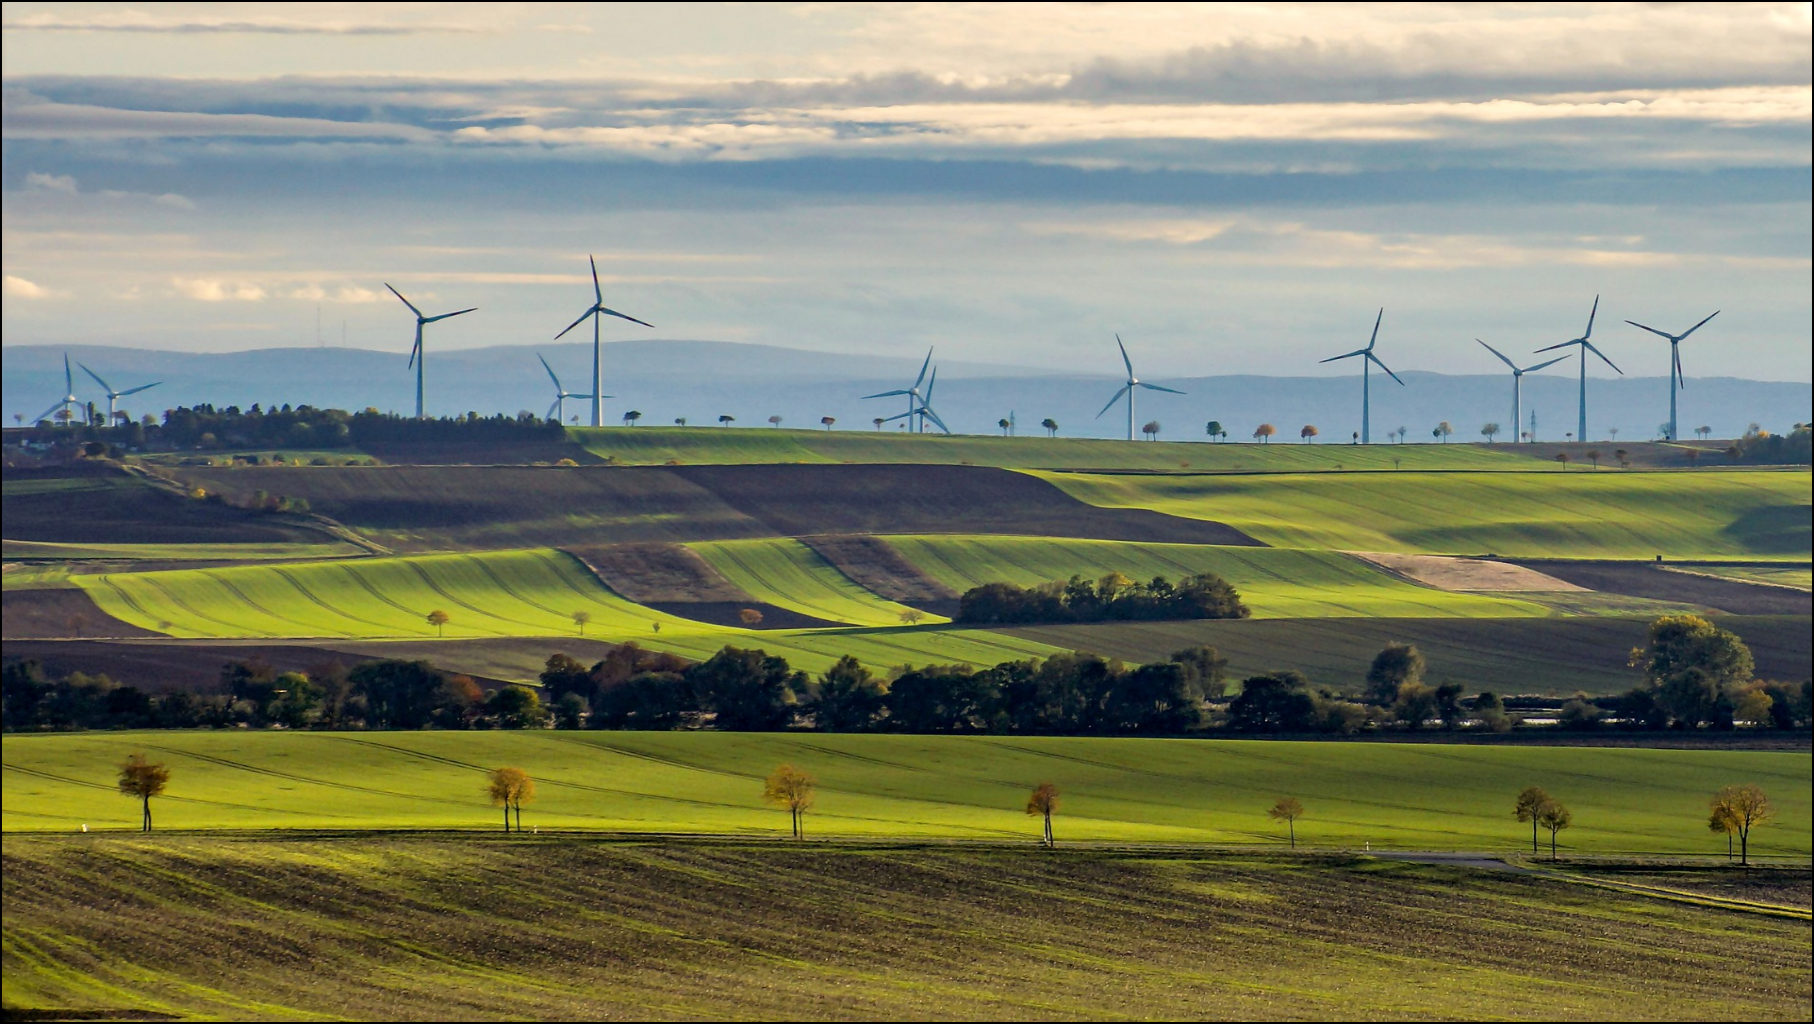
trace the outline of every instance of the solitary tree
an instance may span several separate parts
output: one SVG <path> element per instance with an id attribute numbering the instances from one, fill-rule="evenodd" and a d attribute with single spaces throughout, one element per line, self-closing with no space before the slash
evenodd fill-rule
<path id="1" fill-rule="evenodd" d="M 924 613 L 918 609 L 914 608 L 907 608 L 900 613 L 900 619 L 904 625 L 913 626 L 919 624 L 924 618 Z"/>
<path id="2" fill-rule="evenodd" d="M 1452 425 L 1447 421 L 1441 421 L 1433 431 L 1433 436 L 1437 437 L 1441 442 L 1445 443 L 1448 436 L 1452 435 L 1453 431 Z"/>
<path id="3" fill-rule="evenodd" d="M 140 799 L 142 806 L 142 832 L 151 832 L 153 826 L 150 805 L 151 798 L 163 794 L 171 773 L 165 765 L 148 763 L 143 754 L 132 754 L 120 765 L 118 787 L 121 794 Z"/>
<path id="4" fill-rule="evenodd" d="M 1161 429 L 1161 425 L 1157 420 L 1149 421 L 1143 425 L 1142 430 L 1147 436 L 1147 440 L 1155 440 Z"/>
<path id="5" fill-rule="evenodd" d="M 629 410 L 624 413 L 622 418 L 625 424 L 629 426 L 634 426 L 638 420 L 642 417 L 642 413 L 638 410 Z"/>
<path id="6" fill-rule="evenodd" d="M 1597 449 L 1590 449 L 1586 454 L 1587 458 L 1592 462 L 1595 470 L 1597 471 L 1598 466 L 1603 455 L 1601 451 Z"/>
<path id="7" fill-rule="evenodd" d="M 883 417 L 876 417 L 872 419 L 872 423 L 879 432 L 886 421 Z"/>
<path id="8" fill-rule="evenodd" d="M 1557 833 L 1572 826 L 1572 814 L 1564 805 L 1557 801 L 1551 800 L 1538 809 L 1536 822 L 1549 832 L 1551 837 L 1552 861 L 1557 860 Z"/>
<path id="9" fill-rule="evenodd" d="M 716 418 L 721 426 L 726 426 L 735 421 L 735 417 L 727 414 L 722 414 Z"/>
<path id="10" fill-rule="evenodd" d="M 573 612 L 571 617 L 578 628 L 580 634 L 584 635 L 586 626 L 591 620 L 592 616 L 590 612 L 582 610 Z"/>
<path id="11" fill-rule="evenodd" d="M 760 624 L 763 620 L 763 615 L 759 610 L 751 608 L 744 608 L 739 611 L 739 618 L 741 623 L 746 627 L 752 628 Z"/>
<path id="12" fill-rule="evenodd" d="M 1304 808 L 1300 801 L 1293 797 L 1280 797 L 1268 811 L 1268 816 L 1275 821 L 1284 820 L 1288 825 L 1291 848 L 1295 849 L 1295 821 L 1304 816 Z"/>
<path id="13" fill-rule="evenodd" d="M 1480 432 L 1485 437 L 1490 445 L 1496 435 L 1501 429 L 1499 424 L 1495 422 L 1490 422 L 1483 425 Z"/>
<path id="14" fill-rule="evenodd" d="M 450 620 L 449 614 L 441 609 L 434 609 L 426 615 L 426 621 L 437 628 L 438 637 L 444 635 L 444 627 Z"/>
<path id="15" fill-rule="evenodd" d="M 1621 466 L 1621 468 L 1629 468 L 1629 451 L 1625 449 L 1621 448 L 1614 451 L 1614 456 Z"/>
<path id="16" fill-rule="evenodd" d="M 768 417 L 767 421 L 771 426 L 778 427 L 783 418 L 779 414 Z"/>
<path id="17" fill-rule="evenodd" d="M 1695 428 L 1694 432 L 1704 441 L 1709 437 L 1712 431 L 1712 427 L 1703 425 Z"/>
<path id="18" fill-rule="evenodd" d="M 765 781 L 763 796 L 765 801 L 784 808 L 789 812 L 792 838 L 803 839 L 804 831 L 804 816 L 814 802 L 815 780 L 811 775 L 789 764 L 782 764 Z"/>
<path id="19" fill-rule="evenodd" d="M 1310 443 L 1314 437 L 1318 436 L 1319 432 L 1318 428 L 1313 425 L 1305 424 L 1300 431 L 1300 436 L 1304 443 Z"/>
<path id="20" fill-rule="evenodd" d="M 822 416 L 820 421 L 827 431 L 829 432 L 836 421 L 835 417 L 829 416 Z"/>
<path id="21" fill-rule="evenodd" d="M 520 813 L 522 804 L 534 800 L 536 785 L 524 769 L 512 767 L 494 769 L 489 775 L 489 795 L 493 806 L 502 807 L 504 815 L 504 831 L 511 831 L 511 819 L 514 810 L 516 831 L 521 831 Z"/>
<path id="22" fill-rule="evenodd" d="M 1518 796 L 1515 808 L 1515 815 L 1519 822 L 1530 822 L 1532 826 L 1532 849 L 1535 854 L 1538 849 L 1538 814 L 1542 807 L 1552 801 L 1549 795 L 1541 787 L 1531 786 L 1523 790 Z"/>
<path id="23" fill-rule="evenodd" d="M 1401 425 L 1395 430 L 1398 437 L 1398 443 L 1403 443 L 1408 435 L 1408 427 Z"/>
<path id="24" fill-rule="evenodd" d="M 1032 790 L 1026 808 L 1026 813 L 1031 816 L 1040 816 L 1043 820 L 1042 844 L 1048 847 L 1055 845 L 1052 823 L 1052 818 L 1059 805 L 1060 799 L 1059 791 L 1055 784 L 1048 782 L 1042 782 Z"/>
<path id="25" fill-rule="evenodd" d="M 1276 433 L 1276 428 L 1271 424 L 1267 423 L 1263 423 L 1256 428 L 1253 436 L 1263 443 L 1268 443 L 1268 439 Z"/>
<path id="26" fill-rule="evenodd" d="M 1570 460 L 1569 455 L 1565 452 L 1558 452 L 1553 458 L 1559 463 L 1562 470 L 1566 471 Z"/>
<path id="27" fill-rule="evenodd" d="M 674 421 L 675 425 L 682 427 L 686 426 L 688 421 L 686 417 L 677 417 Z"/>
<path id="28" fill-rule="evenodd" d="M 1048 431 L 1048 437 L 1054 437 L 1059 425 L 1053 418 L 1048 417 L 1041 421 L 1041 426 Z"/>
<path id="29" fill-rule="evenodd" d="M 1226 436 L 1226 431 L 1220 421 L 1212 420 L 1206 424 L 1206 433 L 1215 441 L 1219 441 L 1221 438 Z"/>
<path id="30" fill-rule="evenodd" d="M 1748 866 L 1748 838 L 1751 828 L 1768 822 L 1775 817 L 1775 809 L 1762 789 L 1753 783 L 1744 785 L 1723 787 L 1709 804 L 1713 812 L 1710 827 L 1723 818 L 1727 834 L 1737 836 L 1739 840 L 1741 865 Z"/>

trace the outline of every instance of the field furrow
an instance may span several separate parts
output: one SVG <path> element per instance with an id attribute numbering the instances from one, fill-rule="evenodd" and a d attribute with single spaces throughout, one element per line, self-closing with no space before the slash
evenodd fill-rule
<path id="1" fill-rule="evenodd" d="M 824 620 L 867 626 L 898 625 L 913 609 L 881 597 L 860 586 L 807 545 L 790 538 L 695 543 L 688 545 L 723 575 L 758 600 Z M 920 619 L 943 623 L 944 618 L 919 613 Z"/>

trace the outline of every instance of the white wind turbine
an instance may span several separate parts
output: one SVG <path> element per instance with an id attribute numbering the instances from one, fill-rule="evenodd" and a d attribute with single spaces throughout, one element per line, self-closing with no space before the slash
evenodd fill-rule
<path id="1" fill-rule="evenodd" d="M 652 324 L 604 306 L 602 300 L 602 292 L 597 273 L 595 259 L 589 255 L 589 260 L 595 293 L 595 302 L 588 310 L 555 337 L 556 341 L 589 318 L 593 318 L 594 330 L 593 357 L 593 382 L 591 412 L 591 426 L 603 427 L 602 408 L 602 375 L 600 331 L 598 316 L 609 315 L 653 328 Z"/>
<path id="2" fill-rule="evenodd" d="M 1672 365 L 1670 391 L 1670 406 L 1668 440 L 1673 441 L 1680 439 L 1677 429 L 1677 401 L 1676 390 L 1685 388 L 1679 353 L 1679 343 L 1721 312 L 1717 311 L 1679 335 L 1674 335 L 1628 320 L 1627 323 L 1669 340 L 1671 347 Z"/>
<path id="3" fill-rule="evenodd" d="M 1365 444 L 1370 443 L 1370 365 L 1376 364 L 1403 387 L 1404 382 L 1380 360 L 1373 353 L 1383 315 L 1383 306 L 1376 317 L 1376 322 L 1368 345 L 1361 349 L 1319 361 L 1325 363 L 1358 356 L 1363 357 L 1363 418 L 1361 434 L 1361 442 Z"/>
<path id="4" fill-rule="evenodd" d="M 885 418 L 884 422 L 920 416 L 915 432 L 923 432 L 925 417 L 922 412 L 929 398 L 930 386 L 924 395 L 920 390 L 920 385 L 926 381 L 930 360 L 934 349 L 929 347 L 927 355 L 913 384 L 907 389 L 897 389 L 867 396 L 863 396 L 862 400 L 889 397 L 905 396 L 908 400 L 908 407 L 905 413 Z M 908 423 L 909 428 L 916 428 L 915 423 Z M 943 423 L 939 421 L 939 426 L 944 429 Z"/>
<path id="5" fill-rule="evenodd" d="M 116 390 L 97 374 L 89 368 L 82 364 L 78 364 L 85 372 L 102 386 L 108 400 L 108 410 L 107 423 L 110 427 L 115 420 L 116 405 L 117 399 L 138 393 L 163 383 L 155 382 L 121 391 Z"/>
<path id="6" fill-rule="evenodd" d="M 386 287 L 416 316 L 415 338 L 410 358 L 410 364 L 416 371 L 416 406 L 415 415 L 417 419 L 424 419 L 424 375 L 425 353 L 423 345 L 423 329 L 424 325 L 474 311 L 477 307 L 470 308 L 433 316 L 424 316 L 421 311 L 400 294 L 395 288 L 386 283 Z"/>
<path id="7" fill-rule="evenodd" d="M 554 384 L 556 398 L 544 418 L 552 418 L 561 423 L 565 423 L 564 408 L 564 400 L 568 397 L 589 399 L 594 397 L 590 394 L 579 394 L 567 392 L 545 359 L 538 352 L 538 358 Z M 602 397 L 606 398 L 613 397 L 607 395 Z"/>
<path id="8" fill-rule="evenodd" d="M 1521 395 L 1521 378 L 1526 373 L 1536 371 L 1565 360 L 1567 356 L 1560 356 L 1539 364 L 1521 369 L 1501 352 L 1479 339 L 1475 340 L 1511 368 L 1514 380 L 1512 417 L 1511 422 L 1515 440 L 1522 416 Z"/>
<path id="9" fill-rule="evenodd" d="M 52 417 L 59 409 L 67 413 L 62 422 L 64 426 L 73 424 L 73 413 L 69 409 L 79 401 L 73 390 L 73 377 L 67 353 L 64 358 L 65 366 L 66 388 L 65 395 L 42 413 L 30 421 L 34 424 Z"/>
<path id="10" fill-rule="evenodd" d="M 1586 364 L 1586 353 L 1591 351 L 1619 374 L 1624 374 L 1612 361 L 1597 349 L 1590 341 L 1592 328 L 1597 312 L 1598 297 L 1596 294 L 1586 331 L 1582 336 L 1576 339 L 1543 348 L 1535 351 L 1541 352 L 1576 346 L 1580 346 L 1579 409 L 1578 428 L 1575 438 L 1578 442 L 1587 440 Z"/>
<path id="11" fill-rule="evenodd" d="M 1182 395 L 1184 392 L 1145 382 L 1139 380 L 1132 369 L 1131 362 L 1124 344 L 1116 333 L 1117 343 L 1127 371 L 1127 379 L 1122 388 L 1118 390 L 1098 414 L 1098 419 L 1125 395 L 1127 400 L 1127 439 L 1131 441 L 1135 439 L 1135 390 L 1139 388 Z"/>

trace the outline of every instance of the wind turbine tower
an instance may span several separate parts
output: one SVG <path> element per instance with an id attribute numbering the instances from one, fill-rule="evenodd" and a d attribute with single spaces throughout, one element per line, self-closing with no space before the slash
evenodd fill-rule
<path id="1" fill-rule="evenodd" d="M 92 370 L 84 365 L 78 364 L 92 378 L 102 386 L 108 400 L 108 406 L 107 425 L 112 426 L 115 416 L 117 399 L 123 397 L 138 393 L 163 383 L 155 382 L 121 391 L 113 389 L 108 383 Z"/>
<path id="2" fill-rule="evenodd" d="M 545 359 L 538 352 L 538 358 L 554 384 L 555 392 L 555 399 L 544 418 L 554 418 L 556 422 L 565 423 L 564 408 L 564 400 L 569 397 L 591 399 L 592 394 L 578 394 L 567 392 Z M 608 398 L 612 396 L 602 396 Z"/>
<path id="3" fill-rule="evenodd" d="M 53 416 L 60 409 L 67 411 L 79 401 L 73 390 L 73 377 L 67 353 L 64 358 L 65 366 L 66 386 L 65 395 L 57 402 L 38 416 L 30 420 L 34 425 Z M 63 425 L 73 425 L 73 412 L 63 420 Z"/>
<path id="4" fill-rule="evenodd" d="M 1622 376 L 1622 371 L 1590 342 L 1592 328 L 1597 312 L 1598 295 L 1594 301 L 1586 331 L 1581 337 L 1537 350 L 1539 352 L 1549 351 L 1574 346 L 1580 346 L 1579 409 L 1578 427 L 1575 437 L 1577 441 L 1585 441 L 1587 437 L 1586 368 L 1586 353 L 1591 351 Z"/>
<path id="5" fill-rule="evenodd" d="M 1327 363 L 1358 356 L 1363 358 L 1363 417 L 1361 435 L 1361 443 L 1366 444 L 1370 443 L 1370 364 L 1376 364 L 1403 387 L 1404 382 L 1380 360 L 1373 353 L 1383 315 L 1383 306 L 1376 317 L 1376 323 L 1368 345 L 1362 349 L 1322 360 L 1319 363 Z"/>
<path id="6" fill-rule="evenodd" d="M 423 346 L 423 329 L 424 325 L 474 311 L 476 307 L 433 316 L 425 316 L 393 287 L 386 283 L 386 287 L 416 316 L 415 337 L 409 364 L 416 370 L 416 403 L 415 418 L 424 419 L 424 375 L 425 353 Z"/>
<path id="7" fill-rule="evenodd" d="M 1539 370 L 1564 360 L 1566 356 L 1559 356 L 1540 364 L 1521 369 L 1501 352 L 1479 339 L 1475 340 L 1511 368 L 1514 380 L 1512 416 L 1510 422 L 1513 429 L 1513 441 L 1517 440 L 1517 434 L 1522 416 L 1521 393 L 1521 379 L 1524 374 Z M 1534 419 L 1532 432 L 1534 436 Z"/>
<path id="8" fill-rule="evenodd" d="M 926 380 L 933 349 L 929 347 L 928 353 L 914 382 L 909 388 L 893 390 L 862 397 L 863 400 L 885 397 L 905 396 L 909 403 L 905 413 L 885 418 L 884 422 L 905 418 L 912 419 L 917 416 L 917 423 L 911 422 L 906 425 L 917 433 L 923 433 L 929 405 L 931 386 L 923 394 L 919 388 Z M 933 420 L 949 433 L 934 413 Z M 936 380 L 936 370 L 932 378 Z"/>
<path id="9" fill-rule="evenodd" d="M 1671 345 L 1671 359 L 1672 363 L 1670 391 L 1670 410 L 1668 424 L 1668 440 L 1675 441 L 1679 439 L 1677 427 L 1677 389 L 1686 389 L 1679 356 L 1679 343 L 1721 312 L 1717 311 L 1679 335 L 1674 335 L 1628 320 L 1627 323 L 1667 339 Z"/>
<path id="10" fill-rule="evenodd" d="M 590 308 L 564 330 L 555 336 L 556 341 L 591 316 L 594 326 L 593 361 L 593 387 L 591 396 L 591 426 L 603 427 L 602 390 L 602 372 L 599 315 L 608 315 L 627 320 L 653 329 L 653 325 L 604 306 L 602 300 L 602 291 L 597 274 L 595 257 L 588 255 L 595 292 L 595 302 Z"/>
<path id="11" fill-rule="evenodd" d="M 1124 344 L 1116 333 L 1116 338 L 1128 377 L 1123 385 L 1108 402 L 1098 414 L 1098 419 L 1125 395 L 1127 402 L 1127 441 L 1135 440 L 1135 391 L 1139 388 L 1182 395 L 1184 392 L 1145 382 L 1139 380 L 1132 369 L 1131 362 Z"/>

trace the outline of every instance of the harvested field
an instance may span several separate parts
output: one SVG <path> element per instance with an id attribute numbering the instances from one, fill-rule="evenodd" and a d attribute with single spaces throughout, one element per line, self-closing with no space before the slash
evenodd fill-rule
<path id="1" fill-rule="evenodd" d="M 140 642 L 114 640 L 8 640 L 4 646 L 5 659 L 37 659 L 51 676 L 79 672 L 108 675 L 112 680 L 150 692 L 178 690 L 205 694 L 221 692 L 219 684 L 222 666 L 234 661 L 264 661 L 278 671 L 300 671 L 315 675 L 336 662 L 348 667 L 369 658 L 313 645 L 283 645 L 264 643 L 208 644 L 170 641 Z M 472 672 L 446 665 L 450 671 Z"/>
<path id="2" fill-rule="evenodd" d="M 1807 566 L 1754 566 L 1693 564 L 1686 566 L 1666 566 L 1672 571 L 1703 575 L 1752 583 L 1761 583 L 1787 587 L 1804 591 L 1814 590 L 1814 568 Z"/>
<path id="3" fill-rule="evenodd" d="M 588 565 L 614 591 L 632 601 L 641 604 L 710 602 L 715 603 L 753 602 L 755 598 L 739 588 L 696 552 L 684 545 L 644 543 L 613 545 L 570 546 L 564 549 Z"/>
<path id="4" fill-rule="evenodd" d="M 8 907 L 4 970 L 7 1007 L 250 1018 L 483 1019 L 1217 1019 L 1554 1018 L 1561 1006 L 1575 1019 L 1807 1019 L 1808 925 L 1575 886 L 1546 878 L 1348 857 L 1245 857 L 1199 853 L 933 849 L 574 841 L 568 838 L 416 837 L 353 839 L 166 837 L 160 840 L 7 838 L 3 847 Z"/>
<path id="5" fill-rule="evenodd" d="M 1448 556 L 1418 555 L 1366 552 L 1349 552 L 1375 565 L 1424 585 L 1444 590 L 1467 592 L 1548 592 L 1581 591 L 1587 589 L 1525 567 L 1495 560 L 1461 558 Z"/>
<path id="6" fill-rule="evenodd" d="M 958 592 L 923 572 L 886 541 L 868 535 L 823 535 L 800 538 L 803 542 L 861 586 L 889 600 L 920 607 L 950 604 L 954 613 Z"/>
<path id="7" fill-rule="evenodd" d="M 1015 628 L 1011 634 L 1066 649 L 1081 649 L 1138 663 L 1163 659 L 1175 651 L 1200 643 L 1215 646 L 1229 661 L 1234 680 L 1276 669 L 1299 669 L 1317 684 L 1359 691 L 1373 656 L 1388 643 L 1415 643 L 1430 663 L 1426 679 L 1433 684 L 1460 682 L 1471 694 L 1487 689 L 1498 693 L 1565 696 L 1581 690 L 1596 696 L 1624 693 L 1640 681 L 1627 662 L 1630 649 L 1642 644 L 1649 618 L 1443 619 L 1439 618 L 1352 618 L 1131 623 Z M 1729 616 L 1718 621 L 1750 645 L 1761 678 L 1794 681 L 1807 678 L 1814 667 L 1814 622 L 1807 616 Z"/>
<path id="8" fill-rule="evenodd" d="M 164 634 L 116 618 L 99 607 L 86 591 L 73 587 L 9 589 L 0 594 L 0 638 L 7 640 L 37 638 L 156 637 Z"/>
<path id="9" fill-rule="evenodd" d="M 113 467 L 91 466 L 6 470 L 3 486 L 5 513 L 0 529 L 7 540 L 86 544 L 191 544 L 214 543 L 255 544 L 318 544 L 328 539 L 320 532 L 267 514 L 244 511 L 218 503 L 191 500 Z"/>
<path id="10" fill-rule="evenodd" d="M 725 627 L 754 629 L 760 631 L 810 629 L 842 626 L 842 622 L 815 616 L 794 609 L 752 599 L 733 602 L 651 602 L 647 606 L 659 612 L 703 623 Z M 754 624 L 744 622 L 745 611 L 755 611 L 762 617 Z M 752 638 L 751 643 L 762 642 Z"/>
<path id="11" fill-rule="evenodd" d="M 554 463 L 568 458 L 580 465 L 601 464 L 603 460 L 581 445 L 565 440 L 551 440 L 544 442 L 496 442 L 474 443 L 442 442 L 374 442 L 363 445 L 361 450 L 387 464 L 435 466 L 456 465 L 494 466 L 498 465 L 519 466 Z"/>
<path id="12" fill-rule="evenodd" d="M 1669 572 L 1647 562 L 1576 562 L 1556 560 L 1519 559 L 1519 564 L 1592 590 L 1658 600 L 1697 605 L 1736 615 L 1814 615 L 1814 594 L 1779 587 L 1763 586 L 1740 580 L 1726 580 L 1703 575 Z"/>

